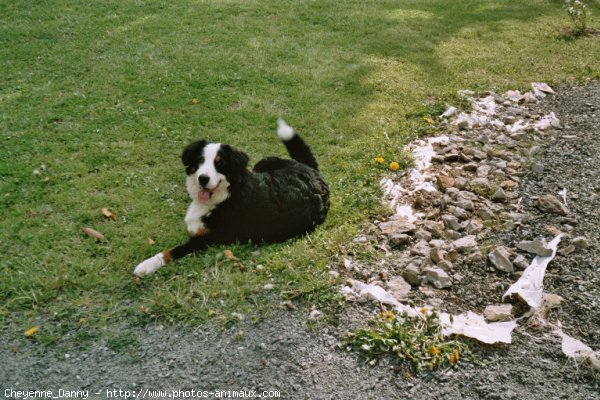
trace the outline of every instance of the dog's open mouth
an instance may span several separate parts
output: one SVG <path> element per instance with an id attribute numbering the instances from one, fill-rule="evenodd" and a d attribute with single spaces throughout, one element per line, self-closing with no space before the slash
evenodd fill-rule
<path id="1" fill-rule="evenodd" d="M 208 202 L 216 191 L 218 189 L 219 185 L 216 186 L 216 187 L 212 189 L 204 188 L 200 188 L 199 192 L 198 193 L 198 200 L 201 202 Z"/>

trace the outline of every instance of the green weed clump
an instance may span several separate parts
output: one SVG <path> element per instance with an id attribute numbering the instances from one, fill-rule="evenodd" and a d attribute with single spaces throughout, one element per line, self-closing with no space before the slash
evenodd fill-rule
<path id="1" fill-rule="evenodd" d="M 416 371 L 430 370 L 458 365 L 460 359 L 472 358 L 468 344 L 464 341 L 456 339 L 448 339 L 442 335 L 442 325 L 437 312 L 427 312 L 424 308 L 419 316 L 409 316 L 405 313 L 399 314 L 388 311 L 384 312 L 371 321 L 371 326 L 349 333 L 346 342 L 346 349 L 358 351 L 370 358 L 374 358 L 384 354 L 395 355 L 399 361 L 409 363 Z"/>

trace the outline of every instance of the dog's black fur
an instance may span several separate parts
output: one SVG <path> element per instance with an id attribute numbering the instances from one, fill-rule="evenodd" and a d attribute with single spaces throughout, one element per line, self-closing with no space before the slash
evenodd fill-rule
<path id="1" fill-rule="evenodd" d="M 229 184 L 227 198 L 213 207 L 209 212 L 201 216 L 201 223 L 203 227 L 200 232 L 190 232 L 190 238 L 186 243 L 162 253 L 163 265 L 188 254 L 214 244 L 245 243 L 270 243 L 281 242 L 311 232 L 325 220 L 329 207 L 329 188 L 318 168 L 317 162 L 309 147 L 298 135 L 294 134 L 292 138 L 283 141 L 292 159 L 269 157 L 258 162 L 250 172 L 247 168 L 250 159 L 246 154 L 228 145 L 220 145 L 214 164 L 216 172 L 223 175 Z M 203 139 L 186 146 L 181 156 L 188 178 L 195 179 L 196 172 L 204 160 L 204 150 L 209 143 Z M 142 271 L 138 274 L 151 273 Z"/>

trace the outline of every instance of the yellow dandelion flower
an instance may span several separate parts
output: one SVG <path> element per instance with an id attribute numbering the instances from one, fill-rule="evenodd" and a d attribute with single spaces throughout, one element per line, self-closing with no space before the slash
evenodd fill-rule
<path id="1" fill-rule="evenodd" d="M 23 334 L 27 337 L 31 337 L 36 333 L 38 332 L 39 328 L 37 327 L 33 327 L 29 329 Z"/>
<path id="2" fill-rule="evenodd" d="M 389 164 L 389 169 L 393 171 L 397 171 L 400 167 L 399 163 L 395 161 L 394 161 Z"/>
<path id="3" fill-rule="evenodd" d="M 144 102 L 144 100 L 142 99 L 140 99 L 136 102 L 139 104 L 143 104 Z"/>
<path id="4" fill-rule="evenodd" d="M 216 315 L 216 311 L 211 309 L 207 311 L 209 312 L 207 313 L 208 317 L 214 317 Z"/>
<path id="5" fill-rule="evenodd" d="M 394 319 L 395 315 L 392 311 L 385 311 L 381 313 L 381 317 L 386 320 L 388 321 Z"/>
<path id="6" fill-rule="evenodd" d="M 163 134 L 164 133 L 168 132 L 168 128 L 164 127 L 162 129 Z"/>
<path id="7" fill-rule="evenodd" d="M 385 161 L 383 157 L 379 156 L 375 157 L 374 161 L 379 164 L 383 164 Z"/>
<path id="8" fill-rule="evenodd" d="M 435 357 L 439 355 L 441 350 L 434 345 L 432 345 L 429 350 L 430 355 L 433 357 Z"/>
<path id="9" fill-rule="evenodd" d="M 459 354 L 458 350 L 454 350 L 452 354 L 449 359 L 450 364 L 454 365 L 455 364 L 457 363 L 460 357 Z"/>
<path id="10" fill-rule="evenodd" d="M 199 99 L 195 98 L 193 99 L 192 100 L 192 104 L 196 105 L 200 103 Z"/>

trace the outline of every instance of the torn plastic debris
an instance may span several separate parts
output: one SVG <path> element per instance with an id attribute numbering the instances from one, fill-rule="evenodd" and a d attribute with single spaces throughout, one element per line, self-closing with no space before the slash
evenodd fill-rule
<path id="1" fill-rule="evenodd" d="M 558 235 L 546 246 L 552 250 L 552 255 L 545 257 L 536 256 L 532 261 L 530 265 L 523 273 L 519 280 L 509 287 L 508 291 L 502 296 L 503 300 L 510 296 L 516 295 L 537 312 L 541 310 L 543 299 L 543 282 L 545 271 L 551 260 L 555 257 L 558 245 L 562 235 Z"/>
<path id="2" fill-rule="evenodd" d="M 447 313 L 440 313 L 440 317 L 443 327 L 442 332 L 444 336 L 456 335 L 460 335 L 478 340 L 483 343 L 490 344 L 500 343 L 511 344 L 511 332 L 516 326 L 516 321 L 487 323 L 483 316 L 470 312 L 456 316 L 453 316 Z M 417 316 L 421 314 L 421 308 L 412 307 L 402 304 L 384 289 L 379 286 L 371 284 L 367 284 L 354 280 L 350 280 L 351 287 L 343 286 L 341 289 L 342 294 L 348 297 L 352 296 L 369 300 L 374 300 L 394 307 L 396 311 L 412 316 Z"/>
<path id="3" fill-rule="evenodd" d="M 476 101 L 474 105 L 475 112 L 476 111 L 478 111 L 488 115 L 496 115 L 496 103 L 494 97 L 490 95 L 482 99 Z"/>
<path id="4" fill-rule="evenodd" d="M 557 193 L 561 196 L 564 205 L 567 207 L 568 207 L 567 200 L 567 190 L 568 189 L 564 188 L 562 190 Z"/>
<path id="5" fill-rule="evenodd" d="M 412 150 L 412 154 L 414 159 L 415 164 L 415 168 L 420 171 L 428 169 L 431 165 L 431 160 L 435 153 L 432 145 L 438 143 L 444 145 L 450 143 L 450 138 L 444 134 L 440 136 L 432 137 L 425 140 L 419 140 L 414 143 L 414 145 L 405 146 L 405 150 Z"/>
<path id="6" fill-rule="evenodd" d="M 526 123 L 525 124 L 523 120 L 519 120 L 514 123 L 514 124 L 510 125 L 506 125 L 506 128 L 507 132 L 511 134 L 522 131 L 526 131 L 530 126 L 530 124 Z"/>
<path id="7" fill-rule="evenodd" d="M 509 344 L 513 341 L 511 335 L 517 324 L 516 320 L 501 322 L 488 323 L 483 316 L 470 311 L 466 313 L 451 317 L 448 313 L 441 313 L 440 318 L 443 324 L 442 335 L 449 336 L 455 334 L 477 339 L 479 341 L 488 344 L 502 343 Z"/>
<path id="8" fill-rule="evenodd" d="M 398 183 L 393 182 L 391 178 L 381 178 L 380 185 L 384 194 L 384 198 L 389 201 L 390 207 L 395 210 L 395 215 L 401 215 L 406 217 L 410 222 L 414 222 L 417 218 L 414 214 L 411 206 L 406 204 L 401 204 L 400 200 L 405 193 L 412 193 L 419 190 L 433 191 L 437 191 L 432 182 L 427 180 L 428 176 L 424 173 L 431 165 L 431 160 L 435 153 L 433 146 L 434 143 L 447 144 L 450 142 L 449 136 L 444 135 L 439 136 L 417 141 L 405 147 L 405 150 L 411 152 L 416 166 L 409 171 L 412 187 L 408 190 Z"/>
<path id="9" fill-rule="evenodd" d="M 456 107 L 452 106 L 450 106 L 444 113 L 440 115 L 440 118 L 448 118 L 453 116 L 457 114 L 458 113 L 458 109 Z"/>
<path id="10" fill-rule="evenodd" d="M 536 97 L 542 97 L 542 98 L 546 96 L 546 94 L 555 94 L 554 90 L 547 84 L 546 83 L 538 82 L 532 82 L 531 85 L 533 92 Z"/>
<path id="11" fill-rule="evenodd" d="M 459 128 L 466 129 L 472 129 L 478 127 L 480 128 L 489 126 L 491 123 L 490 119 L 486 115 L 482 115 L 476 112 L 473 112 L 469 114 L 462 112 L 456 118 L 452 123 Z"/>
<path id="12" fill-rule="evenodd" d="M 550 112 L 550 114 L 546 115 L 540 119 L 541 120 L 534 124 L 534 128 L 535 128 L 540 131 L 543 131 L 548 129 L 552 127 L 555 128 L 559 128 L 560 126 L 560 121 L 556 116 L 554 112 Z"/>
<path id="13" fill-rule="evenodd" d="M 505 97 L 506 97 L 512 101 L 517 103 L 519 102 L 523 99 L 523 95 L 521 94 L 519 90 L 510 90 L 505 93 Z"/>
<path id="14" fill-rule="evenodd" d="M 553 332 L 562 339 L 561 347 L 564 354 L 568 357 L 573 359 L 578 362 L 589 363 L 593 369 L 600 370 L 600 359 L 597 353 L 593 351 L 590 347 L 584 344 L 584 343 L 565 334 L 559 326 Z"/>

